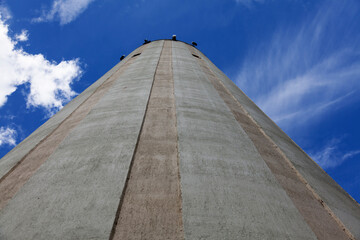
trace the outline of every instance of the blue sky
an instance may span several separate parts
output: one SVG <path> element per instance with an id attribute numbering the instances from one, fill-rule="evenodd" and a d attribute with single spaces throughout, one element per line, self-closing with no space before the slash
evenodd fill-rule
<path id="1" fill-rule="evenodd" d="M 0 158 L 47 120 L 53 114 L 117 63 L 121 55 L 129 53 L 141 44 L 145 38 L 152 39 L 168 38 L 175 33 L 179 39 L 187 42 L 196 41 L 200 50 L 204 53 L 222 70 L 349 193 L 360 203 L 360 2 L 353 0 L 342 1 L 250 0 L 175 0 L 171 1 L 159 0 L 31 0 L 0 0 Z"/>

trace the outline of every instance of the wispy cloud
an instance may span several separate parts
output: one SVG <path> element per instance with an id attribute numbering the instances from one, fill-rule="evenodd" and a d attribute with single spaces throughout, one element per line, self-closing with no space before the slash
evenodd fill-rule
<path id="1" fill-rule="evenodd" d="M 0 12 L 0 90 L 0 107 L 6 103 L 7 97 L 17 90 L 20 85 L 27 84 L 30 90 L 27 94 L 27 107 L 43 107 L 50 115 L 58 110 L 76 94 L 72 89 L 71 85 L 81 74 L 81 70 L 78 59 L 63 61 L 59 63 L 47 60 L 42 54 L 30 54 L 26 52 L 21 48 L 17 47 L 18 40 L 27 40 L 27 31 L 23 29 L 22 33 L 13 39 L 9 36 L 9 27 L 2 18 L 2 13 Z"/>
<path id="2" fill-rule="evenodd" d="M 245 6 L 249 8 L 255 7 L 253 6 L 258 3 L 263 3 L 266 1 L 264 0 L 235 0 L 236 2 Z"/>
<path id="3" fill-rule="evenodd" d="M 347 160 L 352 158 L 360 154 L 360 150 L 354 150 L 346 152 L 342 152 L 339 148 L 339 145 L 341 141 L 340 139 L 333 139 L 327 143 L 323 148 L 318 151 L 310 153 L 310 155 L 322 168 L 327 169 L 334 168 L 340 165 Z"/>
<path id="4" fill-rule="evenodd" d="M 9 9 L 4 3 L 0 2 L 0 12 L 2 20 L 5 21 L 11 18 L 12 16 L 12 15 Z"/>
<path id="5" fill-rule="evenodd" d="M 33 19 L 33 21 L 38 22 L 59 21 L 61 26 L 69 23 L 76 19 L 80 14 L 84 12 L 90 3 L 94 1 L 95 0 L 54 0 L 52 4 L 52 6 L 50 10 L 44 11 L 40 17 Z"/>
<path id="6" fill-rule="evenodd" d="M 7 144 L 7 145 L 14 146 L 16 145 L 16 131 L 14 129 L 7 127 L 8 128 L 0 127 L 0 146 Z"/>
<path id="7" fill-rule="evenodd" d="M 286 129 L 296 118 L 297 124 L 304 123 L 311 119 L 332 111 L 337 107 L 359 100 L 360 80 L 360 35 L 356 23 L 360 21 L 359 4 L 354 1 L 341 2 L 337 1 L 327 1 L 316 14 L 310 15 L 300 25 L 282 26 L 276 31 L 271 40 L 259 44 L 250 50 L 236 78 L 236 83 L 271 117 L 280 125 Z"/>

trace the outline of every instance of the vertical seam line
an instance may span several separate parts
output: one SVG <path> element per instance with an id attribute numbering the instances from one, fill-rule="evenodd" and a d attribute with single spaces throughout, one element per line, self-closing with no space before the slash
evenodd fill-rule
<path id="1" fill-rule="evenodd" d="M 181 234 L 182 232 L 182 239 L 185 239 L 184 232 L 183 218 L 182 209 L 182 193 L 181 180 L 180 167 L 180 163 L 179 144 L 179 137 L 177 125 L 177 117 L 176 106 L 175 87 L 174 77 L 173 62 L 173 45 L 171 42 L 171 63 L 172 75 L 173 95 L 174 98 L 175 126 L 177 138 L 176 144 L 177 156 L 178 177 L 179 199 L 180 203 L 180 209 L 181 219 L 180 225 L 181 223 L 180 229 Z"/>

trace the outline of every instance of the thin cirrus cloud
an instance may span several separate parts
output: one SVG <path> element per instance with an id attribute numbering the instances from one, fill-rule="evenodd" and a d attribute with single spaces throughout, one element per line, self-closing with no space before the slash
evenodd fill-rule
<path id="1" fill-rule="evenodd" d="M 64 104 L 70 100 L 76 93 L 72 90 L 71 85 L 81 74 L 82 72 L 78 59 L 69 60 L 58 63 L 48 60 L 41 54 L 30 54 L 26 52 L 20 47 L 17 46 L 19 41 L 26 41 L 28 35 L 25 29 L 19 35 L 15 35 L 15 40 L 9 36 L 9 27 L 4 19 L 2 19 L 0 14 L 0 78 L 0 107 L 6 104 L 8 97 L 17 90 L 19 86 L 26 84 L 29 88 L 26 97 L 26 101 L 27 107 L 42 107 L 50 115 L 62 108 Z"/>
<path id="2" fill-rule="evenodd" d="M 59 21 L 61 26 L 69 23 L 76 19 L 80 14 L 84 12 L 90 3 L 94 1 L 95 0 L 54 0 L 52 4 L 52 6 L 50 10 L 44 11 L 40 17 L 33 19 L 34 22 L 40 22 Z"/>
<path id="3" fill-rule="evenodd" d="M 255 4 L 260 3 L 264 3 L 265 0 L 237 0 L 235 1 L 239 4 L 241 4 L 249 8 L 255 7 L 254 6 Z"/>
<path id="4" fill-rule="evenodd" d="M 331 111 L 331 108 L 350 103 L 358 94 L 360 87 L 360 36 L 356 30 L 354 22 L 359 22 L 360 18 L 357 14 L 359 8 L 358 3 L 351 1 L 345 3 L 333 1 L 322 8 L 315 14 L 298 26 L 285 27 L 275 33 L 270 41 L 262 43 L 250 50 L 244 62 L 240 71 L 235 78 L 238 85 L 272 118 L 285 129 L 297 119 L 299 123 L 306 123 L 309 119 L 322 116 L 322 114 Z"/>
<path id="5" fill-rule="evenodd" d="M 342 152 L 339 148 L 338 146 L 341 142 L 341 140 L 339 139 L 333 139 L 330 141 L 319 151 L 310 154 L 311 157 L 316 160 L 321 167 L 325 169 L 329 169 L 334 168 L 340 165 L 347 160 L 354 157 L 359 155 L 360 154 L 360 150 L 355 150 L 346 152 Z"/>
<path id="6" fill-rule="evenodd" d="M 326 1 L 318 11 L 304 20 L 301 24 L 284 27 L 275 32 L 273 36 L 269 41 L 261 43 L 251 49 L 248 53 L 239 72 L 235 77 L 236 84 L 242 89 L 278 124 L 287 131 L 294 131 L 294 124 L 305 126 L 315 119 L 320 119 L 328 114 L 334 113 L 338 108 L 350 105 L 360 100 L 360 33 L 357 29 L 357 24 L 360 20 L 358 13 L 360 7 L 358 2 L 354 1 L 343 2 L 339 1 Z M 330 141 L 324 148 L 312 154 L 313 158 L 324 168 L 332 168 L 338 166 L 347 160 L 359 154 L 358 150 L 343 152 L 336 146 L 334 141 Z"/>

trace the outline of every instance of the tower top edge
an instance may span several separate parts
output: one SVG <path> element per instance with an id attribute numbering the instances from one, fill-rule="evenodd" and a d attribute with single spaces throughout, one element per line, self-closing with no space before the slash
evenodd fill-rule
<path id="1" fill-rule="evenodd" d="M 184 41 L 179 40 L 167 39 L 154 39 L 156 40 L 152 40 L 147 43 L 143 43 L 142 45 L 147 44 L 154 42 L 161 41 L 169 41 L 180 42 L 186 44 L 195 48 L 195 46 L 191 44 Z"/>

